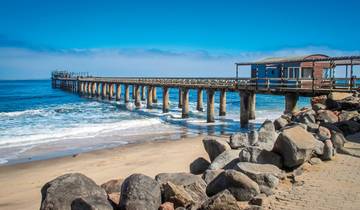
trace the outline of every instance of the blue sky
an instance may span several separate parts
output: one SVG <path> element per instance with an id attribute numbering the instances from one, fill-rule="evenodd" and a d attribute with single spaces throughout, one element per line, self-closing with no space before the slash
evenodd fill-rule
<path id="1" fill-rule="evenodd" d="M 347 54 L 359 54 L 360 46 L 360 15 L 360 2 L 355 0 L 282 1 L 278 0 L 267 1 L 263 0 L 243 1 L 118 1 L 88 1 L 14 0 L 0 0 L 0 79 L 46 78 L 51 70 L 58 68 L 74 71 L 89 71 L 94 74 L 103 75 L 134 76 L 216 76 L 220 70 L 230 77 L 233 73 L 233 62 L 240 60 L 253 60 L 268 56 L 277 56 L 318 52 L 334 55 Z"/>

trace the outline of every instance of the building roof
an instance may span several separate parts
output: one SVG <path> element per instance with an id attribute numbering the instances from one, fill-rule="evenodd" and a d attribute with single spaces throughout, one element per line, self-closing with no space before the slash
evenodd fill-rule
<path id="1" fill-rule="evenodd" d="M 238 65 L 254 65 L 259 64 L 257 65 L 266 64 L 282 64 L 286 63 L 305 62 L 332 62 L 336 64 L 337 65 L 350 65 L 351 63 L 354 65 L 359 65 L 360 63 L 360 56 L 346 56 L 330 57 L 326 55 L 320 54 L 313 54 L 309 55 L 296 56 L 286 57 L 276 57 L 266 58 L 258 61 L 252 62 L 240 62 L 235 64 Z"/>

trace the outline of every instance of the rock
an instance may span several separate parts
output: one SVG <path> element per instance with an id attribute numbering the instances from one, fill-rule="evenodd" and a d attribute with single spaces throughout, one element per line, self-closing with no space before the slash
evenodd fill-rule
<path id="1" fill-rule="evenodd" d="M 240 152 L 239 157 L 239 161 L 242 162 L 248 162 L 264 164 L 271 164 L 275 165 L 280 168 L 282 167 L 282 161 L 281 156 L 278 155 L 278 154 L 265 150 L 263 150 L 258 147 L 247 147 Z"/>
<path id="2" fill-rule="evenodd" d="M 312 165 L 316 165 L 322 163 L 321 159 L 319 158 L 314 157 L 310 159 L 309 163 Z"/>
<path id="3" fill-rule="evenodd" d="M 332 111 L 326 110 L 320 110 L 319 112 L 318 110 L 317 120 L 327 123 L 327 122 L 331 123 L 335 123 L 338 122 L 338 116 L 333 113 Z"/>
<path id="4" fill-rule="evenodd" d="M 274 126 L 276 130 L 279 130 L 283 128 L 289 123 L 285 118 L 281 117 L 277 118 L 274 122 Z"/>
<path id="5" fill-rule="evenodd" d="M 121 196 L 120 200 L 121 200 L 119 207 L 122 210 L 151 210 L 158 209 L 161 204 L 161 196 L 160 185 L 156 181 L 149 177 L 141 174 L 133 174 L 124 180 L 121 190 Z"/>
<path id="6" fill-rule="evenodd" d="M 319 128 L 317 132 L 317 135 L 320 141 L 326 141 L 324 140 L 329 139 L 331 138 L 331 134 L 330 130 L 325 127 L 321 126 L 319 126 Z"/>
<path id="7" fill-rule="evenodd" d="M 340 101 L 352 96 L 352 93 L 335 92 L 332 92 L 328 95 L 328 99 L 335 101 Z"/>
<path id="8" fill-rule="evenodd" d="M 207 184 L 208 184 L 221 173 L 225 170 L 221 169 L 219 170 L 206 170 L 203 175 L 202 177 L 206 183 Z"/>
<path id="9" fill-rule="evenodd" d="M 264 194 L 260 194 L 254 197 L 250 200 L 250 204 L 251 204 L 264 207 L 268 207 L 270 205 L 270 201 L 268 197 Z"/>
<path id="10" fill-rule="evenodd" d="M 349 135 L 345 138 L 350 141 L 356 142 L 360 142 L 360 132 L 350 135 Z"/>
<path id="11" fill-rule="evenodd" d="M 123 182 L 123 179 L 115 179 L 111 180 L 107 182 L 102 184 L 101 186 L 108 194 L 117 192 L 120 193 L 121 191 L 121 186 Z"/>
<path id="12" fill-rule="evenodd" d="M 264 185 L 269 187 L 272 188 L 276 187 L 279 183 L 279 178 L 283 177 L 282 171 L 277 167 L 271 164 L 261 164 L 245 162 L 240 162 L 235 169 L 243 173 L 253 180 L 259 185 Z"/>
<path id="13" fill-rule="evenodd" d="M 326 105 L 319 103 L 317 103 L 313 105 L 312 108 L 314 111 L 325 110 L 326 109 Z"/>
<path id="14" fill-rule="evenodd" d="M 174 210 L 187 210 L 187 209 L 183 207 L 179 207 Z"/>
<path id="15" fill-rule="evenodd" d="M 204 202 L 200 209 L 201 210 L 240 210 L 239 205 L 238 207 L 237 202 L 233 195 L 227 190 L 224 190 L 222 191 L 208 199 L 206 202 Z"/>
<path id="16" fill-rule="evenodd" d="M 342 132 L 345 136 L 347 136 L 356 133 L 360 131 L 360 123 L 350 120 L 345 120 L 347 121 L 343 121 L 336 123 L 336 125 Z"/>
<path id="17" fill-rule="evenodd" d="M 166 203 L 161 204 L 159 208 L 159 210 L 174 210 L 174 204 L 170 202 L 164 202 Z"/>
<path id="18" fill-rule="evenodd" d="M 321 156 L 323 155 L 324 151 L 324 143 L 322 141 L 318 140 L 316 140 L 315 143 L 314 151 L 316 155 Z"/>
<path id="19" fill-rule="evenodd" d="M 262 148 L 266 150 L 271 151 L 274 145 L 275 139 L 276 141 L 277 136 L 274 125 L 270 120 L 265 120 L 261 127 L 260 128 L 258 134 L 258 145 Z"/>
<path id="20" fill-rule="evenodd" d="M 331 140 L 326 140 L 324 143 L 324 154 L 322 156 L 322 160 L 331 160 L 334 154 L 334 150 Z"/>
<path id="21" fill-rule="evenodd" d="M 259 136 L 257 131 L 255 130 L 251 130 L 248 134 L 248 138 L 250 145 L 255 145 L 258 141 L 258 136 Z"/>
<path id="22" fill-rule="evenodd" d="M 174 184 L 170 182 L 166 182 L 168 183 L 163 184 L 162 189 L 163 189 L 162 194 L 163 201 L 173 203 L 175 207 L 183 207 L 187 208 L 195 204 L 195 203 L 192 198 L 187 192 L 184 188 L 183 186 L 179 186 Z"/>
<path id="23" fill-rule="evenodd" d="M 331 131 L 332 135 L 331 136 L 331 140 L 335 149 L 338 149 L 343 148 L 345 143 L 346 143 L 346 139 L 345 138 L 342 134 L 342 133 L 334 131 Z"/>
<path id="24" fill-rule="evenodd" d="M 322 95 L 320 96 L 316 96 L 311 98 L 311 105 L 314 106 L 316 104 L 325 104 L 327 99 L 327 96 L 326 95 Z"/>
<path id="25" fill-rule="evenodd" d="M 316 123 L 316 120 L 314 114 L 316 114 L 310 111 L 308 111 L 303 113 L 298 117 L 299 122 L 303 123 L 307 125 L 309 123 Z"/>
<path id="26" fill-rule="evenodd" d="M 271 188 L 267 186 L 263 185 L 260 185 L 259 188 L 260 188 L 260 192 L 267 195 L 268 196 L 274 195 L 273 194 L 273 192 Z"/>
<path id="27" fill-rule="evenodd" d="M 248 134 L 246 133 L 235 133 L 230 136 L 230 143 L 229 143 L 231 148 L 234 149 L 238 149 L 244 147 L 250 146 L 251 144 L 249 142 L 248 138 Z"/>
<path id="28" fill-rule="evenodd" d="M 112 192 L 114 193 L 109 193 L 108 195 L 108 199 L 111 203 L 114 208 L 120 204 L 120 196 L 121 198 L 120 192 Z"/>
<path id="29" fill-rule="evenodd" d="M 212 196 L 226 189 L 228 189 L 232 194 L 238 201 L 246 201 L 259 194 L 260 190 L 258 184 L 242 173 L 232 169 L 225 171 L 217 176 L 213 181 L 208 184 L 206 191 L 209 196 Z"/>
<path id="30" fill-rule="evenodd" d="M 357 97 L 352 96 L 348 97 L 340 101 L 337 101 L 337 104 L 338 102 L 340 108 L 343 110 L 359 110 L 360 106 L 360 97 Z"/>
<path id="31" fill-rule="evenodd" d="M 219 155 L 226 150 L 227 150 L 231 149 L 228 143 L 223 139 L 216 137 L 210 136 L 208 136 L 203 139 L 203 144 L 205 149 L 208 154 L 211 161 L 212 161 Z"/>
<path id="32" fill-rule="evenodd" d="M 350 111 L 342 110 L 338 117 L 339 117 L 339 121 L 350 120 L 354 118 L 359 117 L 360 115 L 358 111 Z"/>
<path id="33" fill-rule="evenodd" d="M 316 133 L 319 128 L 319 125 L 315 123 L 308 123 L 307 126 L 307 131 L 314 133 Z"/>
<path id="34" fill-rule="evenodd" d="M 156 174 L 155 179 L 161 184 L 163 184 L 167 182 L 171 182 L 176 185 L 180 185 L 185 187 L 194 183 L 197 183 L 205 189 L 206 188 L 206 184 L 204 180 L 199 176 L 194 175 L 189 173 L 161 173 L 157 175 Z"/>
<path id="35" fill-rule="evenodd" d="M 189 185 L 186 185 L 184 188 L 186 191 L 191 197 L 195 203 L 196 208 L 197 207 L 201 205 L 201 203 L 202 203 L 208 198 L 206 194 L 206 188 L 198 182 L 195 182 Z"/>
<path id="36" fill-rule="evenodd" d="M 222 153 L 216 157 L 209 167 L 210 170 L 227 169 L 232 169 L 239 161 L 239 154 L 241 150 L 236 150 L 230 149 L 232 150 L 227 150 Z"/>
<path id="37" fill-rule="evenodd" d="M 274 147 L 274 151 L 282 156 L 284 166 L 290 168 L 298 166 L 305 162 L 309 160 L 314 149 L 316 144 L 315 143 L 316 139 L 309 133 L 305 130 L 299 126 L 294 126 L 283 130 L 283 131 L 279 136 L 276 141 Z"/>
<path id="38" fill-rule="evenodd" d="M 79 173 L 71 173 L 60 176 L 49 182 L 44 185 L 41 190 L 42 200 L 40 210 L 56 209 L 57 210 L 85 209 L 98 209 L 111 210 L 113 209 L 107 198 L 106 192 L 92 180 L 84 175 Z"/>
<path id="39" fill-rule="evenodd" d="M 210 165 L 209 161 L 208 161 L 205 159 L 201 157 L 193 161 L 190 165 L 190 171 L 191 173 L 196 175 L 204 173 L 208 168 Z"/>

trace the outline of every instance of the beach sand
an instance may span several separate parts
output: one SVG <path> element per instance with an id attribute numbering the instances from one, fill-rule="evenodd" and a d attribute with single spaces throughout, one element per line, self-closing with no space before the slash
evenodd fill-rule
<path id="1" fill-rule="evenodd" d="M 40 188 L 47 182 L 63 174 L 68 173 L 80 172 L 94 180 L 97 184 L 101 184 L 111 179 L 118 178 L 125 178 L 131 174 L 136 173 L 142 173 L 152 177 L 161 172 L 188 172 L 190 163 L 198 157 L 208 158 L 202 144 L 202 137 L 187 138 L 178 140 L 151 142 L 135 145 L 129 145 L 121 147 L 101 150 L 80 154 L 77 156 L 63 157 L 54 159 L 37 161 L 0 167 L 0 209 L 5 210 L 12 210 L 16 209 L 29 210 L 39 209 L 41 198 Z"/>

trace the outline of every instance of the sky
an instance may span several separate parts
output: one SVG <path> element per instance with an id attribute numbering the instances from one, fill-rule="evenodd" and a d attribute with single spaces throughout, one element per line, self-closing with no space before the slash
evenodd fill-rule
<path id="1" fill-rule="evenodd" d="M 186 0 L 178 1 L 132 1 L 52 0 L 0 0 L 0 79 L 37 79 L 48 78 L 52 70 L 60 69 L 78 72 L 89 72 L 94 75 L 103 76 L 234 76 L 234 63 L 238 61 L 252 61 L 266 57 L 322 53 L 334 56 L 360 54 L 360 1 L 356 0 L 311 0 L 297 1 L 293 0 L 211 1 L 190 1 Z M 243 70 L 242 74 L 246 75 L 249 71 Z"/>

